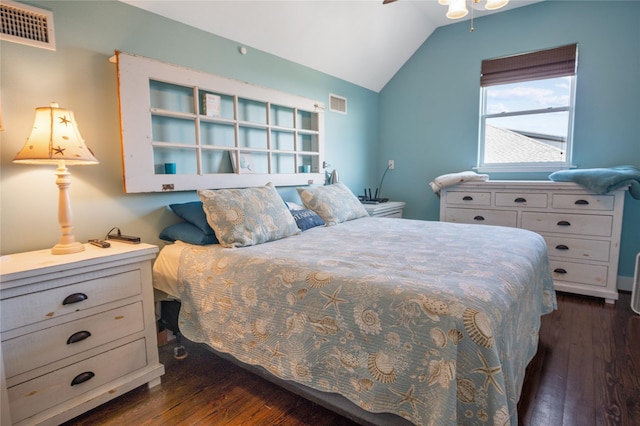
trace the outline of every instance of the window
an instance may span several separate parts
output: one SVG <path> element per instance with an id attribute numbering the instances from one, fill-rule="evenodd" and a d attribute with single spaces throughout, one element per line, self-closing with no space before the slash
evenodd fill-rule
<path id="1" fill-rule="evenodd" d="M 529 171 L 552 171 L 569 168 L 571 163 L 573 118 L 577 59 L 577 44 L 556 48 L 483 61 L 481 79 L 481 106 L 478 169 L 482 171 L 516 172 Z"/>

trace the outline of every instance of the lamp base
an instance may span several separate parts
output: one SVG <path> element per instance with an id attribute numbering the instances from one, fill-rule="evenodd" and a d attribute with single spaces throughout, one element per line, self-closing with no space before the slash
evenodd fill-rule
<path id="1" fill-rule="evenodd" d="M 84 251 L 86 249 L 82 243 L 76 241 L 72 243 L 66 244 L 59 243 L 54 246 L 51 251 L 53 255 L 62 255 L 76 253 Z"/>

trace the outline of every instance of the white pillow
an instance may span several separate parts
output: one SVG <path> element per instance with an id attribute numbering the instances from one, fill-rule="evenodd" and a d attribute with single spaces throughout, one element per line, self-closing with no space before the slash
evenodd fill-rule
<path id="1" fill-rule="evenodd" d="M 327 226 L 334 225 L 346 221 L 369 216 L 367 211 L 355 195 L 341 181 L 332 185 L 302 188 L 297 188 L 298 193 L 306 208 L 313 210 L 324 220 Z"/>

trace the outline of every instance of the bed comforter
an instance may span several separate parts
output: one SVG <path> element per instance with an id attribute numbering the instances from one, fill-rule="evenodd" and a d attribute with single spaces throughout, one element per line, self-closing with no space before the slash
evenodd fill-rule
<path id="1" fill-rule="evenodd" d="M 527 365 L 537 351 L 540 316 L 557 307 L 544 239 L 536 233 L 514 228 L 379 218 L 362 218 L 330 227 L 314 228 L 299 235 L 250 247 L 227 249 L 217 246 L 190 246 L 182 251 L 177 277 L 181 302 L 180 329 L 189 340 L 205 343 L 248 364 L 261 365 L 277 377 L 297 382 L 322 391 L 339 393 L 367 411 L 394 413 L 418 425 L 465 424 L 517 425 L 517 405 Z"/>

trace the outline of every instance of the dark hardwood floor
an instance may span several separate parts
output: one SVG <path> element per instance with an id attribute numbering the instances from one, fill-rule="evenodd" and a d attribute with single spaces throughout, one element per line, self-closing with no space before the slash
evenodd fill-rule
<path id="1" fill-rule="evenodd" d="M 558 310 L 542 318 L 539 349 L 528 369 L 519 406 L 520 425 L 585 426 L 617 425 L 640 426 L 640 316 L 630 311 L 630 294 L 622 292 L 620 300 L 613 306 L 605 304 L 601 299 L 564 294 L 558 294 Z M 189 357 L 181 361 L 173 359 L 172 344 L 160 347 L 160 357 L 167 370 L 161 385 L 150 390 L 142 386 L 69 422 L 64 425 L 305 425 L 350 425 L 354 423 L 302 398 L 296 396 L 214 355 L 199 345 L 187 344 Z"/>

